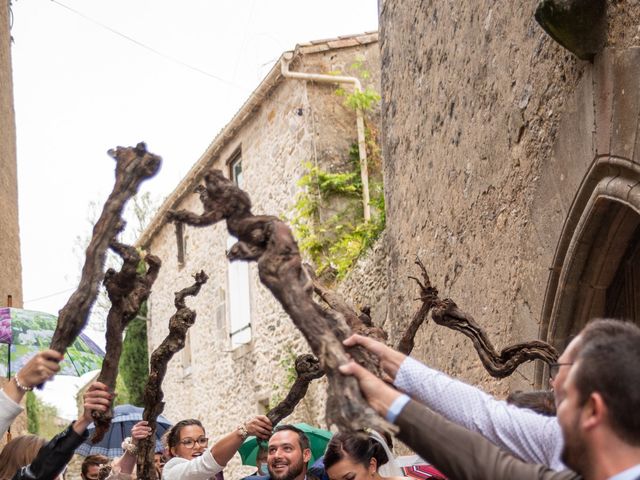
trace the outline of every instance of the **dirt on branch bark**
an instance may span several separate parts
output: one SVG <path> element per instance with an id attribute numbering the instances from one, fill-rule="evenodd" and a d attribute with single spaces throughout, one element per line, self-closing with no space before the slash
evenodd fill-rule
<path id="1" fill-rule="evenodd" d="M 361 394 L 356 379 L 339 374 L 338 366 L 349 361 L 341 341 L 352 333 L 342 313 L 323 307 L 313 300 L 314 282 L 303 266 L 298 247 L 289 228 L 275 216 L 257 216 L 252 214 L 249 196 L 228 179 L 218 170 L 211 170 L 205 175 L 204 185 L 197 188 L 204 210 L 202 214 L 196 214 L 185 210 L 168 212 L 168 220 L 199 227 L 209 226 L 226 219 L 227 230 L 239 240 L 227 253 L 229 260 L 257 261 L 260 280 L 272 293 L 306 339 L 328 377 L 327 423 L 343 430 L 352 430 L 371 428 L 381 431 L 392 431 L 393 427 L 375 413 L 368 405 Z"/>
<path id="2" fill-rule="evenodd" d="M 187 331 L 195 323 L 196 312 L 186 306 L 185 297 L 197 295 L 209 278 L 203 270 L 194 275 L 194 284 L 175 293 L 174 304 L 177 312 L 169 320 L 169 333 L 158 347 L 152 353 L 150 359 L 150 371 L 143 395 L 144 404 L 143 419 L 147 421 L 151 431 L 151 436 L 138 442 L 137 463 L 137 480 L 156 480 L 157 478 L 154 466 L 154 459 L 157 423 L 157 419 L 164 409 L 162 383 L 166 373 L 168 363 L 175 354 L 184 348 Z"/>
<path id="3" fill-rule="evenodd" d="M 135 147 L 117 147 L 107 153 L 116 160 L 115 183 L 112 191 L 106 201 L 101 214 L 94 227 L 92 236 L 86 251 L 86 258 L 82 271 L 78 288 L 72 294 L 64 307 L 59 311 L 57 327 L 53 335 L 50 348 L 63 353 L 76 338 L 86 323 L 90 309 L 96 298 L 100 282 L 103 277 L 103 269 L 107 248 L 124 225 L 121 215 L 127 201 L 136 193 L 141 182 L 155 175 L 161 165 L 161 157 L 147 152 L 145 143 L 140 143 Z"/>

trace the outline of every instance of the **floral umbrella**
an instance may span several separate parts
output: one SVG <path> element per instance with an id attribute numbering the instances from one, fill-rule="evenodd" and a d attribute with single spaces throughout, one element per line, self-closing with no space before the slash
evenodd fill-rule
<path id="1" fill-rule="evenodd" d="M 0 375 L 7 377 L 13 376 L 37 352 L 48 348 L 57 323 L 57 316 L 41 312 L 11 308 L 0 308 Z M 68 349 L 61 365 L 60 375 L 80 376 L 88 372 L 101 368 L 104 352 L 87 336 L 82 333 Z"/>

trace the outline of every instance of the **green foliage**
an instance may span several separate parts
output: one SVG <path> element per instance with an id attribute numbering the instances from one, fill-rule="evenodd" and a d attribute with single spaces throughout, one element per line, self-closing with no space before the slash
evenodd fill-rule
<path id="1" fill-rule="evenodd" d="M 27 420 L 27 427 L 30 434 L 38 435 L 47 438 L 51 438 L 61 431 L 65 427 L 61 427 L 57 422 L 58 411 L 55 406 L 46 403 L 35 395 L 33 392 L 28 392 L 26 398 Z"/>
<path id="2" fill-rule="evenodd" d="M 285 380 L 277 383 L 272 386 L 272 392 L 273 392 L 269 401 L 269 410 L 273 408 L 283 400 L 293 385 L 297 377 L 297 374 L 295 368 L 295 363 L 297 356 L 290 344 L 285 350 L 284 356 L 280 359 L 279 364 L 280 368 L 284 370 L 285 374 Z"/>
<path id="3" fill-rule="evenodd" d="M 300 248 L 315 265 L 318 274 L 341 280 L 359 257 L 373 244 L 385 227 L 386 222 L 381 167 L 381 157 L 377 129 L 372 125 L 367 126 L 365 117 L 365 140 L 367 156 L 370 205 L 372 216 L 371 221 L 365 223 L 362 201 L 362 184 L 358 143 L 352 144 L 348 152 L 350 169 L 339 172 L 328 172 L 310 163 L 304 164 L 307 172 L 298 182 L 304 190 L 296 198 L 291 221 Z M 380 100 L 380 95 L 369 85 L 363 92 L 348 93 L 341 87 L 335 91 L 336 96 L 344 97 L 344 105 L 354 110 L 371 111 Z M 350 74 L 356 74 L 362 79 L 367 79 L 371 76 L 363 67 L 363 58 L 358 58 L 349 66 Z M 343 73 L 338 71 L 330 74 L 338 75 Z"/>
<path id="4" fill-rule="evenodd" d="M 344 105 L 353 110 L 361 109 L 363 111 L 369 111 L 375 107 L 381 99 L 380 95 L 370 87 L 366 87 L 365 91 L 356 91 L 346 96 L 344 103 Z"/>
<path id="5" fill-rule="evenodd" d="M 127 328 L 122 353 L 120 360 L 119 369 L 125 387 L 128 394 L 128 403 L 138 406 L 143 406 L 143 392 L 149 372 L 148 367 L 147 329 L 146 322 L 147 306 L 145 301 L 140 310 L 139 316 L 131 322 Z"/>
<path id="6" fill-rule="evenodd" d="M 125 382 L 123 378 L 122 372 L 119 373 L 116 379 L 116 385 L 115 390 L 117 394 L 113 402 L 114 406 L 122 405 L 127 404 L 132 404 L 129 392 Z"/>
<path id="7" fill-rule="evenodd" d="M 369 183 L 372 218 L 370 222 L 364 222 L 361 197 L 362 187 L 358 157 L 358 148 L 356 144 L 351 150 L 353 170 L 345 173 L 330 173 L 310 164 L 306 164 L 308 172 L 300 179 L 299 184 L 306 189 L 298 195 L 294 209 L 292 224 L 300 248 L 313 262 L 320 275 L 330 273 L 338 280 L 343 278 L 358 258 L 373 244 L 385 227 L 383 183 L 371 177 Z M 322 207 L 337 197 L 343 200 L 341 209 L 324 220 L 320 215 Z"/>
<path id="8" fill-rule="evenodd" d="M 39 412 L 36 395 L 31 391 L 26 394 L 27 430 L 31 434 L 37 435 L 39 431 L 39 417 L 38 419 Z"/>

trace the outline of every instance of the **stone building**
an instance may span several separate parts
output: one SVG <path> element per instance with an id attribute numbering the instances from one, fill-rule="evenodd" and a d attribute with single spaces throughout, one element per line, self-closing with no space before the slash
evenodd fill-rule
<path id="1" fill-rule="evenodd" d="M 188 305 L 197 311 L 197 321 L 189 331 L 186 347 L 171 361 L 163 386 L 166 404 L 165 415 L 174 421 L 192 417 L 201 419 L 212 439 L 231 430 L 243 421 L 266 410 L 284 395 L 291 380 L 294 354 L 309 352 L 308 346 L 279 305 L 259 281 L 255 264 L 226 261 L 225 251 L 234 241 L 223 224 L 199 229 L 177 226 L 164 220 L 168 209 L 202 210 L 194 188 L 201 182 L 203 173 L 212 168 L 220 169 L 250 194 L 255 214 L 288 214 L 300 189 L 297 182 L 306 171 L 305 161 L 333 171 L 342 168 L 348 160 L 349 148 L 357 139 L 355 113 L 343 105 L 343 98 L 336 95 L 337 83 L 286 77 L 282 70 L 327 75 L 331 72 L 350 76 L 355 61 L 372 76 L 362 82 L 379 91 L 379 51 L 376 32 L 297 45 L 293 52 L 286 52 L 164 203 L 138 241 L 138 245 L 161 257 L 163 264 L 149 303 L 148 339 L 151 352 L 168 333 L 168 320 L 175 311 L 173 303 L 174 292 L 193 283 L 192 275 L 202 268 L 210 277 L 198 296 L 187 300 Z M 315 384 L 290 420 L 324 426 L 324 388 Z M 386 275 L 379 271 L 380 282 L 386 281 Z"/>
<path id="2" fill-rule="evenodd" d="M 22 307 L 22 277 L 18 217 L 18 204 L 15 115 L 14 111 L 11 54 L 10 9 L 9 0 L 0 0 L 0 207 L 0 264 L 3 270 L 0 280 L 0 306 Z M 26 428 L 26 415 L 20 415 L 13 424 L 12 429 L 13 434 L 24 432 Z M 4 438 L 0 438 L 0 449 L 4 444 Z M 0 378 L 0 388 L 6 379 Z"/>
<path id="3" fill-rule="evenodd" d="M 1 0 L 0 5 L 0 206 L 0 229 L 2 233 L 0 241 L 0 263 L 3 267 L 3 272 L 0 276 L 0 306 L 7 306 L 22 307 L 22 286 L 18 216 L 17 168 L 16 155 L 16 133 L 13 94 L 13 86 L 11 56 L 10 11 L 9 0 Z"/>
<path id="4" fill-rule="evenodd" d="M 602 39 L 591 60 L 580 60 L 546 34 L 533 17 L 539 1 L 395 2 L 380 0 L 383 153 L 387 207 L 386 253 L 389 261 L 388 330 L 393 334 L 408 322 L 416 307 L 416 285 L 407 277 L 418 273 L 414 265 L 416 254 L 424 261 L 442 297 L 450 297 L 485 327 L 498 349 L 519 341 L 542 338 L 563 349 L 568 340 L 589 318 L 606 315 L 640 320 L 640 167 L 638 127 L 640 108 L 640 4 L 636 2 L 558 2 L 564 5 L 604 5 L 605 12 L 589 33 L 595 38 L 602 27 Z M 429 364 L 498 394 L 544 386 L 546 373 L 542 367 L 524 366 L 508 379 L 499 383 L 485 373 L 468 338 L 429 322 L 419 332 L 415 354 Z"/>

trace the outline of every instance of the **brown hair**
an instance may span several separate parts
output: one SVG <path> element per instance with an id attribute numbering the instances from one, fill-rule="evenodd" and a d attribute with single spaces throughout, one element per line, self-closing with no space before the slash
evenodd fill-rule
<path id="1" fill-rule="evenodd" d="M 185 427 L 194 425 L 198 426 L 204 430 L 202 423 L 196 419 L 186 419 L 178 422 L 174 425 L 164 434 L 163 439 L 166 435 L 166 439 L 167 445 L 166 445 L 169 457 L 174 457 L 174 455 L 171 451 L 172 448 L 177 446 L 180 440 L 180 431 Z"/>
<path id="2" fill-rule="evenodd" d="M 81 468 L 81 474 L 84 479 L 88 472 L 90 466 L 101 466 L 109 463 L 109 459 L 103 455 L 88 455 L 82 463 Z"/>
<path id="3" fill-rule="evenodd" d="M 46 440 L 35 435 L 25 435 L 19 436 L 8 442 L 0 454 L 0 480 L 11 480 L 16 473 L 20 468 L 28 465 L 34 460 L 37 455 L 39 450 L 45 445 Z"/>
<path id="4" fill-rule="evenodd" d="M 506 399 L 506 403 L 514 405 L 520 408 L 525 408 L 546 416 L 556 416 L 556 410 L 553 391 L 544 390 L 536 391 L 519 391 L 519 390 L 509 394 Z"/>

